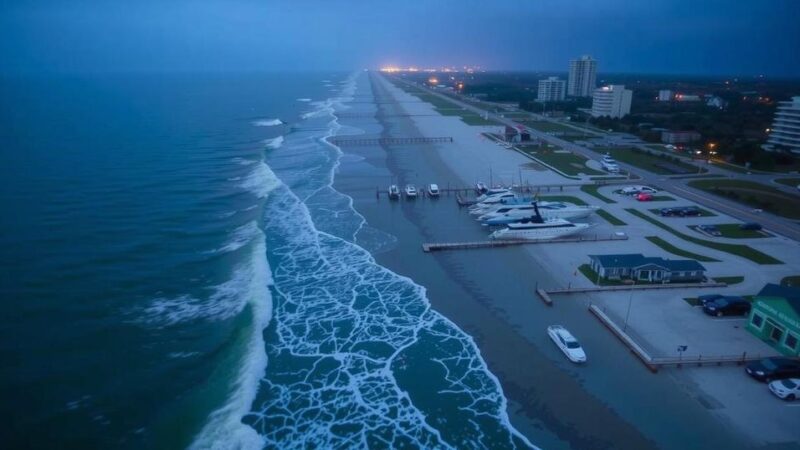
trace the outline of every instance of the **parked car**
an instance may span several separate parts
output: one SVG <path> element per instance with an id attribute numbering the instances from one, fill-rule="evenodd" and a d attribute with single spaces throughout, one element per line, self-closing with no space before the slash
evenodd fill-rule
<path id="1" fill-rule="evenodd" d="M 678 209 L 676 208 L 663 208 L 659 210 L 659 214 L 664 217 L 677 215 L 678 213 Z"/>
<path id="2" fill-rule="evenodd" d="M 720 230 L 714 225 L 699 225 L 697 228 L 702 231 L 712 236 L 721 236 L 722 234 Z"/>
<path id="3" fill-rule="evenodd" d="M 720 317 L 726 315 L 745 315 L 749 313 L 752 306 L 750 302 L 742 298 L 732 297 L 724 297 L 709 301 L 703 304 L 703 310 L 706 314 Z"/>
<path id="4" fill-rule="evenodd" d="M 777 380 L 769 383 L 768 387 L 771 392 L 779 398 L 789 401 L 792 401 L 800 397 L 800 379 L 796 378 L 789 378 L 787 379 Z"/>
<path id="5" fill-rule="evenodd" d="M 643 202 L 646 201 L 652 201 L 653 198 L 652 194 L 642 192 L 636 195 L 636 200 Z"/>
<path id="6" fill-rule="evenodd" d="M 743 230 L 752 230 L 757 231 L 762 229 L 762 227 L 760 224 L 753 222 L 749 223 L 745 223 L 741 225 L 740 224 L 740 229 Z"/>
<path id="7" fill-rule="evenodd" d="M 697 298 L 701 305 L 705 305 L 705 303 L 719 299 L 724 297 L 724 295 L 720 294 L 708 294 L 706 295 L 702 295 L 697 297 Z"/>
<path id="8" fill-rule="evenodd" d="M 745 369 L 746 373 L 757 380 L 763 382 L 769 382 L 776 380 L 790 378 L 796 378 L 800 377 L 800 360 L 787 358 L 768 358 L 753 362 L 747 365 Z"/>
<path id="9" fill-rule="evenodd" d="M 639 185 L 637 186 L 627 186 L 621 189 L 620 193 L 624 195 L 636 195 L 642 193 L 654 194 L 658 192 L 656 189 L 646 186 Z"/>
<path id="10" fill-rule="evenodd" d="M 685 208 L 681 208 L 678 210 L 678 214 L 682 217 L 699 216 L 701 215 L 701 211 L 699 208 L 693 207 L 683 207 Z"/>

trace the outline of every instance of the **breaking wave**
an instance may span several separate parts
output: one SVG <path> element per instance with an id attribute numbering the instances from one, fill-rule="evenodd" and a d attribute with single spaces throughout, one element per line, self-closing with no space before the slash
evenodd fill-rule
<path id="1" fill-rule="evenodd" d="M 285 124 L 282 120 L 278 119 L 259 119 L 261 120 L 256 120 L 251 123 L 255 126 L 266 127 L 281 125 Z"/>
<path id="2" fill-rule="evenodd" d="M 266 139 L 264 142 L 265 148 L 270 149 L 275 149 L 280 148 L 284 141 L 284 137 L 283 136 L 279 136 L 271 139 Z"/>

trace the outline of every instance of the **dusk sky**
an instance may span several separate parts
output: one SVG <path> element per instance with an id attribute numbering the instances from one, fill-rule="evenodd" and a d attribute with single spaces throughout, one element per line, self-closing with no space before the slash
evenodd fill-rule
<path id="1" fill-rule="evenodd" d="M 385 64 L 412 65 L 480 65 L 490 69 L 547 70 L 566 71 L 568 59 L 588 53 L 598 59 L 600 72 L 727 74 L 759 74 L 794 77 L 800 75 L 800 1 L 794 0 L 618 0 L 430 1 L 204 0 L 141 0 L 7 1 L 0 6 L 0 72 L 204 71 L 342 69 L 374 68 Z"/>

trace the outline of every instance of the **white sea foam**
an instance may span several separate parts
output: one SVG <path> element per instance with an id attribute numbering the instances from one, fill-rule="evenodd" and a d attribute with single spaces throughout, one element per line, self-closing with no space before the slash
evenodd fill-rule
<path id="1" fill-rule="evenodd" d="M 313 100 L 309 98 L 298 98 L 297 101 L 300 102 L 310 102 Z"/>
<path id="2" fill-rule="evenodd" d="M 270 139 L 266 139 L 264 142 L 265 148 L 270 149 L 277 149 L 281 147 L 284 141 L 284 137 L 282 136 L 277 136 L 277 137 Z"/>
<path id="3" fill-rule="evenodd" d="M 272 126 L 283 125 L 284 123 L 282 120 L 278 119 L 261 119 L 251 122 L 255 126 L 268 127 Z"/>
<path id="4" fill-rule="evenodd" d="M 245 165 L 245 166 L 254 164 L 258 162 L 258 160 L 252 159 L 247 159 L 239 157 L 234 157 L 231 161 L 237 164 L 241 165 Z"/>
<path id="5" fill-rule="evenodd" d="M 237 228 L 232 232 L 228 241 L 225 245 L 210 252 L 211 253 L 226 253 L 238 250 L 250 242 L 261 233 L 261 232 L 256 221 L 255 220 Z"/>
<path id="6" fill-rule="evenodd" d="M 265 198 L 268 194 L 280 184 L 279 180 L 267 165 L 262 161 L 257 164 L 253 169 L 243 180 L 240 184 L 241 187 L 261 198 Z"/>

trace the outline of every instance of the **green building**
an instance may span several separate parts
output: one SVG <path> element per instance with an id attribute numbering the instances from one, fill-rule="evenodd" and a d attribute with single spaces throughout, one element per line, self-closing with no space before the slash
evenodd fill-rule
<path id="1" fill-rule="evenodd" d="M 767 284 L 753 300 L 753 305 L 746 328 L 752 333 L 782 353 L 788 356 L 800 356 L 800 289 L 772 284 Z"/>

